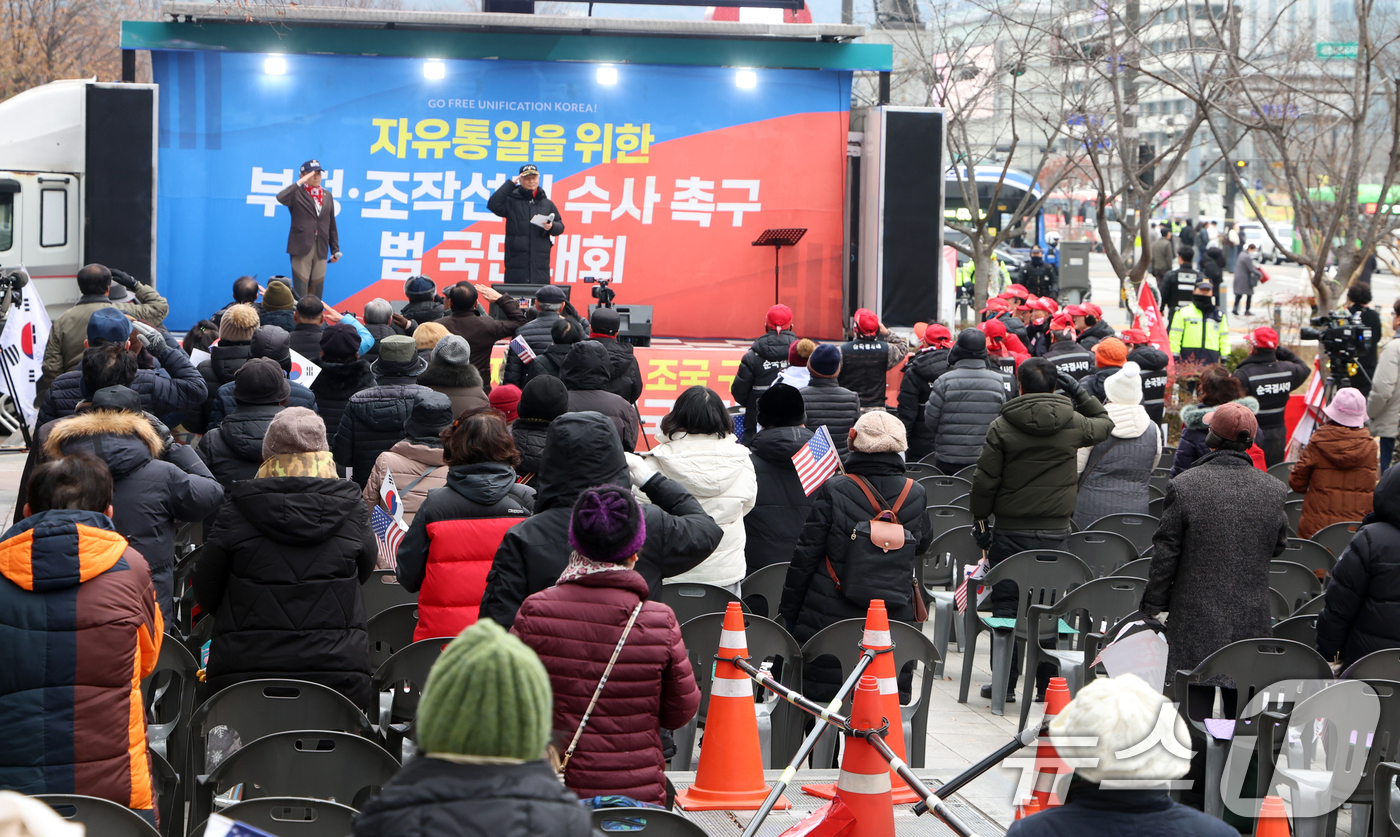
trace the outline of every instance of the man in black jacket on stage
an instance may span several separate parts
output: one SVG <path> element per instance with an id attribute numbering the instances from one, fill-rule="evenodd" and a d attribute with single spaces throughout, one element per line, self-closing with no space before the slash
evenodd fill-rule
<path id="1" fill-rule="evenodd" d="M 502 184 L 488 200 L 487 206 L 492 213 L 506 219 L 505 257 L 505 283 L 547 285 L 550 281 L 550 256 L 553 238 L 563 233 L 564 226 L 558 210 L 539 185 L 539 173 L 536 166 L 528 164 L 521 166 L 518 176 Z M 538 224 L 533 221 L 537 216 L 542 219 Z"/>

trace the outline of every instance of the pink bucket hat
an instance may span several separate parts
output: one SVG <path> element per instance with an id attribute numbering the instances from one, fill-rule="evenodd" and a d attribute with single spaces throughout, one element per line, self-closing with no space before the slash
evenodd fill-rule
<path id="1" fill-rule="evenodd" d="M 1358 389 L 1349 387 L 1338 390 L 1331 403 L 1323 408 L 1323 412 L 1333 421 L 1341 425 L 1352 427 L 1362 427 L 1368 419 L 1366 399 Z"/>

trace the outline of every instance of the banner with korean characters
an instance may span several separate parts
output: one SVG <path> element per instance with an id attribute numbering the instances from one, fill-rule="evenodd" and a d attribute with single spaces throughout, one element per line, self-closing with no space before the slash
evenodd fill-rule
<path id="1" fill-rule="evenodd" d="M 290 274 L 286 247 L 290 217 L 275 195 L 297 179 L 301 162 L 315 158 L 326 170 L 324 186 L 333 198 L 342 259 L 328 266 L 323 298 L 338 309 L 359 311 L 372 298 L 403 299 L 402 279 L 421 272 L 445 287 L 462 280 L 500 282 L 504 277 L 505 222 L 487 211 L 487 198 L 525 163 L 534 164 L 565 225 L 550 255 L 553 283 L 579 283 L 588 276 L 611 279 L 619 303 L 651 304 L 654 334 L 695 338 L 751 336 L 776 297 L 794 309 L 800 334 L 834 339 L 841 329 L 842 214 L 851 73 L 825 70 L 753 70 L 753 86 L 739 87 L 733 67 L 617 65 L 615 84 L 602 84 L 594 63 L 446 59 L 442 78 L 426 78 L 422 59 L 365 56 L 287 55 L 280 74 L 268 73 L 264 54 L 155 51 L 153 75 L 161 87 L 159 122 L 159 274 L 172 328 L 185 328 L 226 304 L 237 276 Z M 781 286 L 775 289 L 773 248 L 750 246 L 764 228 L 808 228 L 799 246 L 781 248 Z"/>

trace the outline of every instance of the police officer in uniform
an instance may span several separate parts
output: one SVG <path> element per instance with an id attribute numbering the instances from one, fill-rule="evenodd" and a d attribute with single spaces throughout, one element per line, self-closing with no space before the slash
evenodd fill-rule
<path id="1" fill-rule="evenodd" d="M 1059 300 L 1059 280 L 1057 267 L 1046 260 L 1042 249 L 1038 246 L 1032 246 L 1030 250 L 1030 262 L 1022 267 L 1020 278 L 1027 291 L 1035 296 Z"/>
<path id="2" fill-rule="evenodd" d="M 1215 304 L 1214 287 L 1208 280 L 1203 280 L 1194 287 L 1192 305 L 1176 309 L 1172 314 L 1169 336 L 1172 353 L 1182 361 L 1205 365 L 1219 363 L 1221 356 L 1229 354 L 1230 346 L 1228 322 L 1225 312 Z"/>
<path id="3" fill-rule="evenodd" d="M 1264 452 L 1266 463 L 1270 466 L 1284 461 L 1287 443 L 1287 433 L 1285 425 L 1285 409 L 1291 392 L 1305 382 L 1310 373 L 1309 368 L 1292 351 L 1279 345 L 1279 336 L 1273 328 L 1262 327 L 1254 330 L 1246 339 L 1252 349 L 1251 354 L 1241 361 L 1234 374 L 1243 386 L 1245 393 L 1256 398 L 1260 408 L 1257 414 L 1259 428 L 1256 441 Z"/>
<path id="4" fill-rule="evenodd" d="M 1189 246 L 1181 246 L 1177 252 L 1179 262 L 1176 268 L 1166 273 L 1162 280 L 1162 286 L 1159 294 L 1164 312 L 1170 315 L 1180 304 L 1189 302 L 1195 286 L 1201 279 L 1200 274 L 1192 267 L 1195 255 L 1194 249 Z"/>

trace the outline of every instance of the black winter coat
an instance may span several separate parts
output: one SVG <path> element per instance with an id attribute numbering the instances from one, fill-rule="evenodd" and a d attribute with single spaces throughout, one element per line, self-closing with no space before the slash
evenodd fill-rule
<path id="1" fill-rule="evenodd" d="M 533 484 L 537 491 L 533 516 L 509 530 L 495 556 L 480 611 L 507 628 L 513 624 L 517 610 L 526 597 L 554 585 L 573 551 L 567 537 L 573 504 L 585 489 L 606 484 L 631 488 L 628 468 L 615 434 L 607 417 L 594 413 L 568 413 L 551 423 L 543 459 L 546 465 Z M 652 503 L 642 505 L 647 536 L 635 569 L 646 579 L 653 596 L 658 592 L 663 579 L 683 574 L 701 563 L 718 545 L 724 533 L 693 496 L 674 481 L 658 473 L 642 488 Z"/>
<path id="2" fill-rule="evenodd" d="M 813 504 L 792 556 L 779 612 L 799 643 L 804 643 L 819 630 L 841 620 L 864 617 L 870 602 L 849 600 L 837 587 L 827 566 L 828 561 L 839 577 L 845 577 L 852 533 L 860 522 L 872 520 L 876 513 L 861 490 L 848 476 L 833 476 L 813 493 Z M 904 462 L 897 453 L 868 454 L 853 452 L 844 465 L 847 473 L 863 476 L 888 503 L 894 503 L 905 484 Z M 891 620 L 914 621 L 913 593 L 914 562 L 892 569 L 889 575 L 896 580 L 882 594 Z M 925 515 L 925 491 L 915 482 L 899 512 L 898 519 L 917 538 L 916 554 L 924 552 L 932 540 Z M 804 693 L 819 701 L 828 700 L 836 694 L 840 677 L 836 668 L 811 666 Z"/>
<path id="3" fill-rule="evenodd" d="M 739 367 L 731 384 L 731 394 L 735 402 L 745 408 L 745 425 L 744 442 L 750 440 L 756 431 L 756 400 L 774 383 L 781 372 L 788 367 L 788 356 L 790 345 L 799 339 L 790 331 L 769 331 L 755 340 L 740 362 Z"/>
<path id="4" fill-rule="evenodd" d="M 212 429 L 200 439 L 198 453 L 213 475 L 227 492 L 235 481 L 253 479 L 263 461 L 262 446 L 268 427 L 277 414 L 286 408 L 279 405 L 243 405 L 226 418 L 218 427 Z"/>
<path id="5" fill-rule="evenodd" d="M 372 387 L 352 396 L 345 408 L 330 447 L 338 465 L 354 469 L 351 476 L 362 488 L 368 480 L 378 456 L 387 451 L 404 437 L 404 425 L 411 411 L 416 397 L 432 390 L 411 382 L 413 379 L 392 379 L 396 382 Z"/>
<path id="6" fill-rule="evenodd" d="M 338 691 L 362 708 L 370 706 L 372 693 L 366 617 L 360 586 L 374 570 L 378 550 L 359 488 L 352 481 L 301 476 L 259 478 L 235 484 L 206 539 L 193 579 L 199 606 L 215 620 L 207 672 L 211 693 L 247 679 L 294 678 L 320 683 Z"/>
<path id="7" fill-rule="evenodd" d="M 840 385 L 858 394 L 862 409 L 884 406 L 886 398 L 886 374 L 890 366 L 889 360 L 890 346 L 887 342 L 874 338 L 859 338 L 841 344 L 842 362 L 837 381 Z"/>
<path id="8" fill-rule="evenodd" d="M 210 359 L 200 363 L 197 368 L 205 382 L 207 395 L 197 415 L 187 416 L 185 423 L 186 429 L 196 433 L 202 433 L 206 431 L 218 390 L 225 384 L 231 384 L 237 371 L 251 358 L 251 341 L 221 343 L 209 349 Z"/>
<path id="9" fill-rule="evenodd" d="M 925 409 L 924 420 L 927 431 L 934 439 L 934 455 L 938 461 L 962 467 L 975 463 L 984 445 L 988 426 L 996 419 L 1008 397 L 1005 385 L 1006 375 L 988 368 L 985 357 L 967 356 L 953 361 L 948 370 L 934 383 Z"/>
<path id="10" fill-rule="evenodd" d="M 543 375 L 553 376 L 557 378 L 561 377 L 564 362 L 576 344 L 551 344 L 546 345 L 544 349 L 537 351 L 537 358 L 531 363 L 522 365 L 530 371 L 526 380 Z M 518 362 L 518 357 L 511 351 L 507 351 L 507 360 L 514 357 Z"/>
<path id="11" fill-rule="evenodd" d="M 522 459 L 516 471 L 523 481 L 534 483 L 533 477 L 540 471 L 542 458 L 550 422 L 545 420 L 519 417 L 511 425 L 511 433 Z"/>
<path id="12" fill-rule="evenodd" d="M 611 361 L 607 349 L 595 341 L 585 341 L 575 345 L 566 358 L 559 375 L 569 392 L 569 412 L 596 411 L 610 418 L 615 426 L 625 451 L 635 451 L 640 431 L 639 415 L 635 407 L 624 398 L 607 389 L 612 373 Z"/>
<path id="13" fill-rule="evenodd" d="M 905 427 L 908 447 L 905 458 L 912 462 L 919 461 L 934 450 L 934 437 L 923 420 L 924 410 L 934 383 L 948 368 L 949 349 L 924 348 L 905 362 L 897 404 L 897 415 Z"/>
<path id="14" fill-rule="evenodd" d="M 609 353 L 612 375 L 605 389 L 626 399 L 634 405 L 644 390 L 644 382 L 632 346 L 614 337 L 600 337 L 596 336 L 591 339 L 605 347 Z"/>
<path id="15" fill-rule="evenodd" d="M 1078 335 L 1077 342 L 1087 350 L 1091 350 L 1101 340 L 1117 335 L 1115 331 L 1106 321 L 1101 320 Z"/>
<path id="16" fill-rule="evenodd" d="M 1075 779 L 1064 804 L 1014 822 L 1005 837 L 1105 837 L 1109 835 L 1132 835 L 1136 837 L 1238 837 L 1239 832 L 1223 821 L 1175 801 L 1165 792 L 1149 790 L 1103 790 Z"/>
<path id="17" fill-rule="evenodd" d="M 217 427 L 239 407 L 234 395 L 234 383 L 231 382 L 220 387 L 213 402 L 208 418 L 207 432 Z M 294 381 L 290 383 L 290 395 L 286 407 L 303 407 L 319 413 L 315 396 L 306 386 Z M 336 428 L 328 428 L 328 435 L 333 435 Z"/>
<path id="18" fill-rule="evenodd" d="M 319 413 L 326 427 L 328 441 L 335 438 L 348 402 L 356 393 L 376 386 L 376 379 L 367 360 L 360 359 L 348 364 L 322 363 L 321 372 L 309 387 L 316 399 Z"/>
<path id="19" fill-rule="evenodd" d="M 1142 345 L 1130 350 L 1127 360 L 1137 363 L 1141 369 L 1143 398 L 1142 405 L 1154 423 L 1160 424 L 1163 420 L 1164 412 L 1164 400 L 1168 376 L 1167 369 L 1169 359 L 1166 353 L 1152 345 Z"/>
<path id="20" fill-rule="evenodd" d="M 90 453 L 105 461 L 113 479 L 113 523 L 117 531 L 147 560 L 159 603 L 168 623 L 173 617 L 173 580 L 175 533 L 178 523 L 200 521 L 218 509 L 225 492 L 191 447 L 175 443 L 162 459 L 163 441 L 147 417 L 127 412 L 91 411 L 65 419 L 52 427 L 45 442 L 45 457 L 50 461 L 75 453 Z"/>
<path id="21" fill-rule="evenodd" d="M 399 313 L 412 323 L 415 329 L 417 324 L 432 322 L 442 318 L 446 313 L 442 303 L 435 300 L 409 301 Z"/>
<path id="22" fill-rule="evenodd" d="M 1028 293 L 1036 296 L 1047 297 L 1058 300 L 1059 296 L 1059 280 L 1057 267 L 1043 260 L 1039 265 L 1029 261 L 1021 267 L 1020 278 L 1020 283 L 1026 288 Z"/>
<path id="23" fill-rule="evenodd" d="M 297 323 L 289 335 L 290 339 L 290 349 L 302 355 L 314 363 L 320 363 L 321 356 L 320 341 L 323 331 L 323 325 L 316 324 Z"/>
<path id="24" fill-rule="evenodd" d="M 1281 346 L 1276 349 L 1260 349 L 1253 352 L 1239 363 L 1234 374 L 1243 386 L 1245 394 L 1258 400 L 1259 408 L 1256 416 L 1261 430 L 1269 429 L 1281 430 L 1285 425 L 1285 409 L 1291 392 L 1303 383 L 1309 376 L 1312 370 L 1287 348 Z"/>
<path id="25" fill-rule="evenodd" d="M 154 369 L 139 369 L 130 388 L 141 396 L 143 410 L 156 416 L 169 427 L 175 427 L 187 417 L 194 417 L 209 393 L 203 378 L 179 345 L 172 343 L 154 357 L 161 367 Z M 83 391 L 81 369 L 76 369 L 60 375 L 53 381 L 38 412 L 35 427 L 40 427 L 52 420 L 74 414 L 79 404 L 93 395 Z"/>
<path id="26" fill-rule="evenodd" d="M 756 434 L 750 445 L 750 458 L 754 467 L 758 490 L 755 505 L 744 518 L 746 567 L 748 574 L 770 564 L 791 561 L 794 549 L 814 499 L 804 493 L 791 458 L 814 434 L 804 427 L 765 428 Z"/>
<path id="27" fill-rule="evenodd" d="M 551 331 L 554 323 L 563 318 L 558 312 L 540 312 L 531 320 L 519 327 L 515 336 L 524 338 L 532 351 L 538 356 L 542 356 L 552 345 Z M 525 364 L 513 350 L 506 350 L 501 376 L 502 384 L 513 384 L 523 389 L 526 383 L 538 374 L 557 374 L 557 365 L 554 372 L 546 372 L 535 363 Z"/>
<path id="28" fill-rule="evenodd" d="M 550 254 L 554 237 L 565 232 L 561 214 L 541 187 L 531 192 L 507 179 L 488 200 L 487 207 L 493 213 L 506 219 L 505 260 L 505 282 L 517 284 L 546 284 L 550 282 Z M 547 230 L 529 223 L 534 215 L 552 215 L 554 219 L 551 228 Z"/>
<path id="29" fill-rule="evenodd" d="M 1337 654 L 1346 667 L 1367 654 L 1384 649 L 1400 648 L 1400 469 L 1391 468 L 1383 475 L 1374 492 L 1373 512 L 1366 517 L 1332 571 L 1332 580 L 1325 593 L 1325 603 L 1317 622 L 1318 650 L 1330 662 Z"/>
<path id="30" fill-rule="evenodd" d="M 840 386 L 835 378 L 826 378 L 813 375 L 808 385 L 801 390 L 806 416 L 806 426 L 813 430 L 826 425 L 831 436 L 838 454 L 844 458 L 847 452 L 849 431 L 860 417 L 860 400 L 857 394 Z"/>
<path id="31" fill-rule="evenodd" d="M 543 760 L 517 764 L 495 765 L 458 764 L 436 758 L 418 757 L 403 767 L 378 795 L 365 804 L 355 824 L 355 837 L 535 837 L 589 837 L 593 834 L 590 814 L 559 781 L 552 768 Z"/>
<path id="32" fill-rule="evenodd" d="M 260 310 L 259 317 L 261 326 L 271 325 L 279 327 L 290 333 L 295 329 L 296 325 L 293 310 L 282 310 L 274 311 Z"/>
<path id="33" fill-rule="evenodd" d="M 1095 371 L 1096 362 L 1095 355 L 1076 342 L 1067 340 L 1060 340 L 1050 346 L 1043 357 L 1055 364 L 1058 370 L 1078 379 Z"/>

